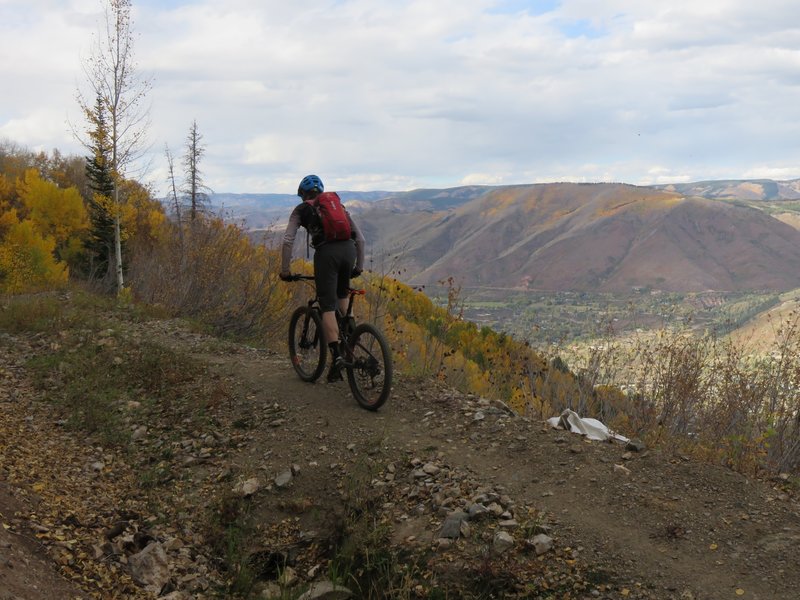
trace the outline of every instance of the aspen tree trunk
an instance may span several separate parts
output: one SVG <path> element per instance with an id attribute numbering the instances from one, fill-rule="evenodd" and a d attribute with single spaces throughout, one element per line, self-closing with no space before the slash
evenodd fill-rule
<path id="1" fill-rule="evenodd" d="M 120 213 L 119 206 L 119 193 L 118 186 L 115 184 L 115 206 L 114 229 L 115 262 L 117 286 L 117 292 L 119 293 L 124 289 L 123 266 L 122 261 L 121 238 Z"/>
<path id="2" fill-rule="evenodd" d="M 92 93 L 91 98 L 100 100 L 109 117 L 110 129 L 106 142 L 111 151 L 111 162 L 110 167 L 114 180 L 113 202 L 114 206 L 114 266 L 118 293 L 122 291 L 124 286 L 123 270 L 121 208 L 120 185 L 124 180 L 126 168 L 143 155 L 146 149 L 145 136 L 149 123 L 147 109 L 143 107 L 144 99 L 151 86 L 150 79 L 140 79 L 136 73 L 133 52 L 133 36 L 131 30 L 131 0 L 104 0 L 105 12 L 104 35 L 99 36 L 91 57 L 86 61 L 85 70 Z M 78 96 L 79 103 L 85 114 L 91 114 L 92 108 L 85 95 L 79 89 Z M 88 149 L 92 146 L 81 140 Z"/>

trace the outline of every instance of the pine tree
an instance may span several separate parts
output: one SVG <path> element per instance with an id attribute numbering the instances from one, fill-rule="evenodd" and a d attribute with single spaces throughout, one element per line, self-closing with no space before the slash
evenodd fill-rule
<path id="1" fill-rule="evenodd" d="M 86 157 L 86 172 L 93 193 L 89 201 L 90 233 L 86 246 L 90 256 L 90 275 L 97 275 L 109 283 L 114 281 L 114 261 L 115 227 L 113 210 L 114 178 L 112 170 L 111 151 L 105 106 L 102 98 L 98 95 L 93 111 L 87 111 L 87 118 L 93 126 L 89 133 L 92 154 Z"/>
<path id="2" fill-rule="evenodd" d="M 199 164 L 205 152 L 205 148 L 202 144 L 202 136 L 199 131 L 196 120 L 193 120 L 186 142 L 186 152 L 184 156 L 185 180 L 185 187 L 181 190 L 188 200 L 190 220 L 194 221 L 205 208 L 208 203 L 208 194 L 210 190 L 203 182 L 202 174 L 199 168 Z"/>

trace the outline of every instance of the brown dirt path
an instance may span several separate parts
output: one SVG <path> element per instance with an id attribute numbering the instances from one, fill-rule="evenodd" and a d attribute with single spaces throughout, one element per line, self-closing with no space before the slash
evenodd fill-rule
<path id="1" fill-rule="evenodd" d="M 794 600 L 800 587 L 800 501 L 784 481 L 754 481 L 727 469 L 653 451 L 627 453 L 622 445 L 590 442 L 539 422 L 511 416 L 493 403 L 445 389 L 432 382 L 398 378 L 391 400 L 376 414 L 359 409 L 345 384 L 306 384 L 297 379 L 282 352 L 261 351 L 232 344 L 217 344 L 174 323 L 127 324 L 134 334 L 188 350 L 208 364 L 206 375 L 222 393 L 205 408 L 215 437 L 236 442 L 193 463 L 175 456 L 173 468 L 184 475 L 159 490 L 164 502 L 180 489 L 184 518 L 191 525 L 213 501 L 213 493 L 230 493 L 237 483 L 255 478 L 261 486 L 252 497 L 252 515 L 259 519 L 256 545 L 265 550 L 289 547 L 311 531 L 326 528 L 341 515 L 343 498 L 359 492 L 376 496 L 371 505 L 406 556 L 418 554 L 445 589 L 485 568 L 485 579 L 544 582 L 557 592 L 526 597 Z M 46 554 L 27 542 L 35 515 L 54 508 L 32 504 L 34 480 L 8 482 L 10 470 L 19 472 L 10 450 L 42 441 L 24 435 L 30 405 L 47 412 L 33 396 L 7 339 L 3 359 L 4 384 L 23 390 L 26 400 L 7 393 L 0 400 L 0 501 L 3 523 L 15 518 L 14 527 L 0 533 L 0 599 L 78 597 L 81 583 L 54 579 L 56 553 Z M 492 553 L 492 537 L 499 529 L 496 521 L 479 521 L 453 545 L 437 540 L 445 515 L 458 505 L 446 497 L 456 487 L 466 499 L 495 494 L 521 526 L 511 531 L 515 547 L 500 556 Z M 319 544 L 292 557 L 301 581 L 326 569 Z M 91 475 L 84 470 L 70 473 L 75 512 L 92 497 Z M 537 557 L 526 542 L 533 534 L 533 523 L 554 538 L 554 550 Z M 51 418 L 36 419 L 39 435 L 70 436 Z M 72 455 L 58 447 L 41 449 L 53 463 Z M 131 590 L 130 579 L 114 593 L 119 597 L 151 597 Z M 183 542 L 199 554 L 208 552 L 201 536 Z M 277 487 L 274 477 L 293 468 L 291 484 Z M 360 484 L 368 489 L 355 488 L 355 474 L 366 473 Z M 184 597 L 214 597 L 210 590 Z M 123 475 L 123 456 L 113 459 Z M 64 445 L 86 443 L 76 436 Z M 76 512 L 76 520 L 86 525 L 85 516 Z"/>
<path id="2" fill-rule="evenodd" d="M 688 597 L 709 599 L 742 598 L 773 600 L 796 598 L 800 583 L 800 564 L 794 554 L 800 546 L 800 504 L 775 481 L 753 481 L 728 469 L 650 451 L 641 454 L 627 452 L 622 445 L 583 441 L 581 437 L 552 429 L 541 423 L 489 413 L 485 419 L 476 420 L 478 400 L 433 385 L 399 380 L 390 403 L 376 415 L 358 409 L 344 385 L 310 385 L 297 381 L 279 354 L 273 364 L 274 373 L 264 373 L 262 363 L 236 363 L 234 377 L 259 389 L 265 399 L 273 398 L 270 381 L 280 388 L 283 398 L 293 398 L 294 418 L 272 435 L 286 451 L 273 456 L 277 461 L 312 455 L 321 435 L 330 449 L 355 443 L 368 444 L 379 437 L 392 458 L 413 456 L 426 460 L 437 457 L 454 467 L 467 471 L 486 484 L 503 488 L 519 504 L 545 512 L 559 544 L 573 548 L 588 570 L 605 573 L 619 581 L 618 589 L 648 588 L 655 598 Z"/>

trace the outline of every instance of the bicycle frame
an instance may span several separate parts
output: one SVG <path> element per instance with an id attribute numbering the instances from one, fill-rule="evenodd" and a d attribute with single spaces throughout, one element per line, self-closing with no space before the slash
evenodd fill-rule
<path id="1" fill-rule="evenodd" d="M 391 352 L 387 342 L 378 329 L 370 323 L 357 324 L 353 313 L 356 296 L 365 295 L 367 290 L 348 287 L 348 301 L 343 315 L 337 305 L 335 312 L 337 322 L 343 367 L 346 371 L 348 383 L 355 398 L 361 407 L 374 411 L 384 404 L 391 392 L 392 367 Z M 303 381 L 314 382 L 321 375 L 324 368 L 327 349 L 323 331 L 323 318 L 317 293 L 304 306 L 297 309 L 290 318 L 289 337 L 289 348 L 293 366 Z M 314 281 L 314 276 L 294 275 L 289 280 L 301 280 Z"/>
<path id="2" fill-rule="evenodd" d="M 357 288 L 348 287 L 348 302 L 346 311 L 343 316 L 340 312 L 338 306 L 335 311 L 339 332 L 339 341 L 343 343 L 344 347 L 347 347 L 348 338 L 355 326 L 354 322 L 350 321 L 353 317 L 353 309 L 355 297 L 366 295 L 366 290 Z M 319 303 L 319 298 L 316 294 L 306 302 L 309 309 L 318 311 L 322 315 Z M 306 275 L 294 275 L 291 279 L 301 281 L 314 281 L 314 276 Z M 304 323 L 303 336 L 307 335 L 308 319 Z"/>

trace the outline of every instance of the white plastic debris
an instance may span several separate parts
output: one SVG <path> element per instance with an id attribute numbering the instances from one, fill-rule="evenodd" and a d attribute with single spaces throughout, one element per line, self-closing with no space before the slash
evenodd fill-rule
<path id="1" fill-rule="evenodd" d="M 598 420 L 591 418 L 583 418 L 570 409 L 566 409 L 557 417 L 551 417 L 547 421 L 553 428 L 562 429 L 585 436 L 590 440 L 601 441 L 605 441 L 612 439 L 624 442 L 629 442 L 628 438 L 610 431 L 603 423 Z"/>

